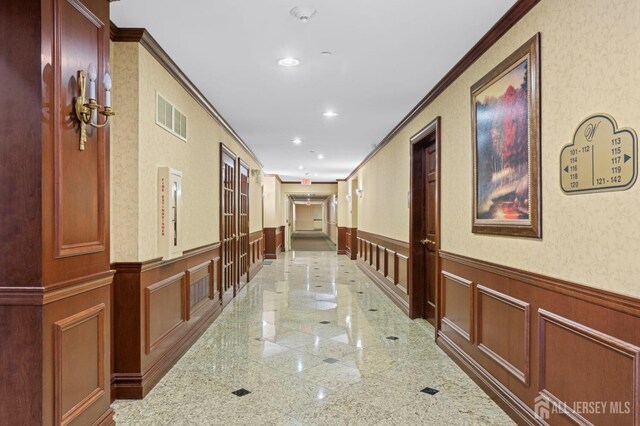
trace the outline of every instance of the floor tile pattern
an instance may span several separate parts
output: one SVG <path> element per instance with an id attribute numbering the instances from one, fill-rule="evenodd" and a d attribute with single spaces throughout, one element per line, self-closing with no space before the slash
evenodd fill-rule
<path id="1" fill-rule="evenodd" d="M 348 258 L 329 252 L 290 252 L 279 255 L 276 261 L 264 267 L 223 312 L 213 324 L 143 401 L 118 400 L 113 404 L 118 425 L 457 425 L 512 425 L 511 419 L 434 344 L 434 330 L 426 321 L 408 319 Z"/>

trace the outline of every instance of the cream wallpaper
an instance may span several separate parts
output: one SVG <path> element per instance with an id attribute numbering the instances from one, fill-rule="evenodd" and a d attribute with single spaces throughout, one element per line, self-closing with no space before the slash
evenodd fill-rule
<path id="1" fill-rule="evenodd" d="M 266 176 L 263 178 L 264 188 L 263 186 L 264 193 L 264 197 L 263 201 L 264 205 L 264 227 L 274 228 L 284 225 L 284 219 L 283 219 L 285 212 L 281 196 L 281 182 L 274 176 Z"/>
<path id="2" fill-rule="evenodd" d="M 118 84 L 113 85 L 113 91 L 112 95 L 114 108 L 117 113 L 110 125 L 111 135 L 110 153 L 111 157 L 110 166 L 110 181 L 111 261 L 138 260 L 138 222 L 139 218 L 138 205 L 138 137 L 139 131 L 138 112 L 138 44 L 134 43 L 111 43 L 111 71 L 114 79 Z"/>
<path id="3" fill-rule="evenodd" d="M 113 224 L 120 223 L 124 226 L 112 227 L 115 236 L 113 261 L 145 260 L 157 257 L 157 167 L 167 166 L 182 171 L 183 225 L 183 248 L 187 250 L 219 241 L 219 170 L 220 142 L 225 144 L 249 165 L 252 170 L 261 168 L 241 147 L 150 54 L 145 48 L 136 43 L 114 43 L 115 58 L 114 74 L 119 69 L 128 69 L 137 65 L 138 88 L 133 87 L 131 92 L 137 94 L 137 105 L 127 107 L 137 109 L 137 134 L 135 126 L 124 130 L 120 135 L 112 137 L 112 166 L 114 170 L 125 167 L 129 170 L 122 178 L 112 175 L 112 187 L 137 187 L 137 191 L 129 191 L 126 203 L 131 207 L 130 197 L 137 200 L 134 208 L 136 215 L 132 216 L 130 211 L 113 208 Z M 155 123 L 156 91 L 167 99 L 187 117 L 187 142 L 180 139 Z M 251 232 L 262 229 L 262 199 L 260 186 L 250 176 L 250 212 Z M 137 256 L 128 248 L 128 244 L 120 244 L 118 233 L 128 234 L 137 228 Z M 137 139 L 126 149 L 137 151 L 137 161 L 130 159 L 126 152 L 118 147 L 128 146 L 127 137 Z M 119 111 L 120 103 L 132 101 L 117 97 L 114 92 L 114 107 Z M 113 203 L 117 206 L 122 196 L 115 191 Z"/>
<path id="4" fill-rule="evenodd" d="M 640 2 L 633 0 L 608 1 L 600 0 L 543 0 L 440 96 L 410 123 L 384 148 L 358 172 L 356 177 L 365 191 L 358 214 L 360 229 L 408 242 L 409 138 L 436 117 L 441 115 L 442 133 L 441 159 L 442 168 L 441 197 L 442 219 L 442 250 L 639 297 L 640 286 L 636 285 L 640 264 L 637 260 L 640 247 L 640 183 L 628 191 L 568 196 L 561 192 L 559 184 L 559 157 L 562 146 L 570 142 L 578 123 L 589 114 L 604 112 L 613 115 L 621 127 L 631 127 L 640 132 L 640 49 L 640 26 Z M 537 33 L 541 32 L 542 131 L 541 135 L 542 195 L 542 240 L 477 235 L 471 233 L 472 155 L 470 113 L 470 87 L 517 48 Z"/>
<path id="5" fill-rule="evenodd" d="M 347 181 L 338 181 L 338 186 L 337 199 L 338 203 L 337 208 L 337 227 L 346 227 L 349 220 L 348 216 L 349 212 L 348 203 L 346 197 L 348 193 Z"/>

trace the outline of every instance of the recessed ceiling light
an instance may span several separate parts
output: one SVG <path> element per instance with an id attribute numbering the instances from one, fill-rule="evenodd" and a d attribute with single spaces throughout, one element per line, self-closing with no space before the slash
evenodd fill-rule
<path id="1" fill-rule="evenodd" d="M 303 142 L 300 138 L 296 138 L 292 140 L 292 143 L 296 144 L 294 145 L 299 145 Z"/>
<path id="2" fill-rule="evenodd" d="M 338 116 L 338 113 L 335 112 L 330 110 L 323 113 L 323 116 L 328 118 L 332 118 Z"/>
<path id="3" fill-rule="evenodd" d="M 287 58 L 283 58 L 277 61 L 278 65 L 285 67 L 295 67 L 299 65 L 300 65 L 300 60 L 296 58 L 288 57 Z"/>
<path id="4" fill-rule="evenodd" d="M 304 168 L 303 164 L 302 166 L 301 164 L 299 167 L 299 170 L 303 170 Z"/>
<path id="5" fill-rule="evenodd" d="M 324 159 L 324 155 L 322 154 L 318 154 L 317 158 L 320 160 Z"/>
<path id="6" fill-rule="evenodd" d="M 323 56 L 328 57 L 332 55 L 332 52 L 328 51 L 324 51 L 320 53 Z"/>
<path id="7" fill-rule="evenodd" d="M 296 18 L 299 22 L 305 23 L 315 15 L 316 10 L 310 7 L 294 7 L 290 12 L 291 15 Z"/>
<path id="8" fill-rule="evenodd" d="M 314 176 L 317 177 L 318 175 L 318 173 L 314 173 Z"/>

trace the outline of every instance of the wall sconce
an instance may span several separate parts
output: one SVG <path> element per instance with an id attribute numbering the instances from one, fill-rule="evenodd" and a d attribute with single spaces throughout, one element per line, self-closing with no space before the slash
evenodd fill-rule
<path id="1" fill-rule="evenodd" d="M 360 199 L 361 198 L 363 197 L 363 191 L 364 193 L 363 189 L 358 188 L 357 190 L 356 188 L 356 192 Z"/>
<path id="2" fill-rule="evenodd" d="M 95 128 L 102 128 L 108 125 L 110 121 L 110 117 L 116 114 L 111 107 L 111 91 L 112 83 L 111 78 L 108 72 L 104 74 L 103 83 L 105 90 L 105 104 L 101 112 L 99 109 L 103 107 L 96 102 L 96 89 L 97 71 L 94 65 L 90 64 L 86 73 L 83 69 L 78 71 L 78 83 L 80 94 L 75 100 L 75 114 L 80 123 L 80 143 L 79 148 L 82 152 L 85 148 L 85 144 L 87 139 L 86 130 L 86 125 L 90 125 Z M 104 115 L 106 118 L 104 124 L 98 124 L 97 113 Z M 87 76 L 89 81 L 88 100 L 86 97 L 86 82 Z"/>

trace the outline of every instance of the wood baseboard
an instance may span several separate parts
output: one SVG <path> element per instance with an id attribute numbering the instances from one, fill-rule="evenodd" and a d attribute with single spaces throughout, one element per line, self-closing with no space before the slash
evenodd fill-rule
<path id="1" fill-rule="evenodd" d="M 142 374 L 132 373 L 114 374 L 112 379 L 115 391 L 114 399 L 143 399 L 149 392 L 175 364 L 207 329 L 222 312 L 222 305 L 215 305 L 215 308 L 208 312 L 206 318 L 200 321 L 198 325 L 190 330 L 180 341 L 169 350 L 150 368 Z"/>
<path id="2" fill-rule="evenodd" d="M 263 267 L 263 262 L 261 261 L 259 262 L 257 262 L 253 265 L 251 267 L 249 271 L 249 280 L 250 282 Z"/>
<path id="3" fill-rule="evenodd" d="M 115 414 L 114 410 L 110 407 L 103 415 L 94 422 L 92 426 L 114 426 L 117 424 L 116 423 L 114 419 L 114 414 Z"/>
<path id="4" fill-rule="evenodd" d="M 535 415 L 528 406 L 524 405 L 511 391 L 501 384 L 472 358 L 461 349 L 450 339 L 442 333 L 437 333 L 436 342 L 441 349 L 479 386 L 504 411 L 519 425 L 544 425 L 536 419 Z"/>
<path id="5" fill-rule="evenodd" d="M 398 306 L 408 317 L 409 313 L 409 308 L 408 304 L 397 295 L 394 291 L 389 288 L 385 279 L 378 274 L 373 271 L 368 264 L 360 260 L 355 263 L 377 286 L 379 288 L 390 298 L 392 302 Z"/>

